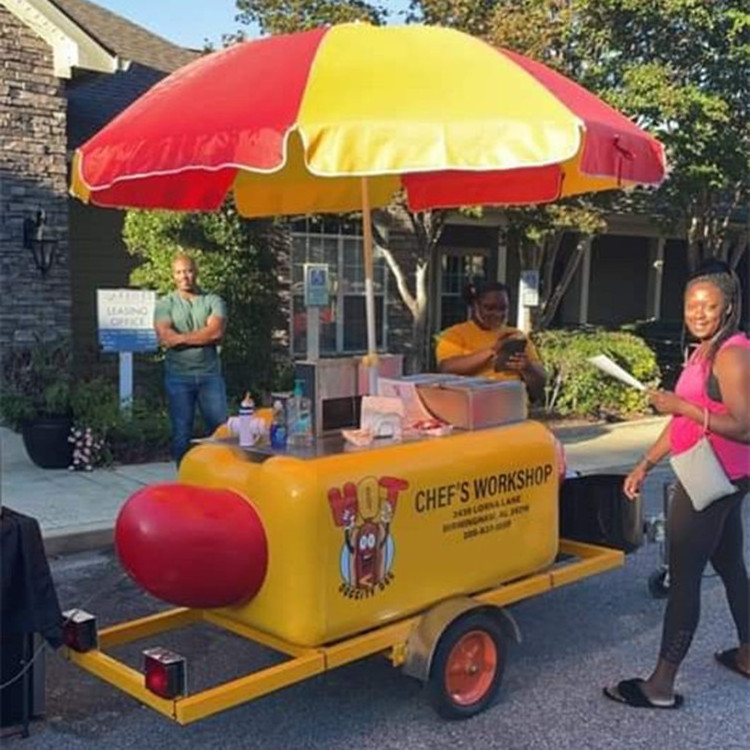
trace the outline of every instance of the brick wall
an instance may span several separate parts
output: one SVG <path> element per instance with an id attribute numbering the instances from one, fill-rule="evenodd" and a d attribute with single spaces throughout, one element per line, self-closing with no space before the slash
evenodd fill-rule
<path id="1" fill-rule="evenodd" d="M 66 158 L 66 105 L 63 82 L 52 74 L 52 54 L 48 45 L 0 5 L 0 354 L 9 347 L 33 342 L 35 336 L 69 336 L 71 332 L 71 302 L 67 239 L 68 221 Z M 49 235 L 59 238 L 55 263 L 44 279 L 34 264 L 31 251 L 23 248 L 23 223 L 25 218 L 33 218 L 39 209 L 45 210 Z"/>

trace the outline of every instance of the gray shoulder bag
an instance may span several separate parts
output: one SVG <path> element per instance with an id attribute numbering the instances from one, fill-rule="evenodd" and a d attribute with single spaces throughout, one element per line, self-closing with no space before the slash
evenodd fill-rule
<path id="1" fill-rule="evenodd" d="M 716 500 L 734 493 L 737 489 L 729 480 L 721 464 L 717 458 L 708 437 L 708 426 L 709 410 L 704 406 L 703 427 L 701 437 L 695 445 L 686 451 L 670 458 L 670 463 L 676 475 L 689 497 L 695 510 L 702 511 Z"/>

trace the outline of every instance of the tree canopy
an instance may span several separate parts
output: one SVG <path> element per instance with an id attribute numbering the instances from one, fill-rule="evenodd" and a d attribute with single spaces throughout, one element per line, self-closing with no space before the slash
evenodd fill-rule
<path id="1" fill-rule="evenodd" d="M 572 4 L 576 16 L 570 43 L 582 82 L 657 136 L 666 146 L 671 172 L 661 189 L 649 194 L 648 208 L 669 220 L 670 226 L 687 238 L 690 266 L 694 267 L 706 256 L 728 257 L 735 264 L 747 247 L 747 236 L 729 235 L 730 218 L 738 207 L 750 204 L 750 4 L 745 0 L 652 0 L 646 4 L 635 0 L 576 0 Z"/>
<path id="2" fill-rule="evenodd" d="M 366 21 L 377 25 L 383 23 L 387 15 L 387 4 L 383 2 L 366 2 L 362 0 L 237 0 L 238 21 L 245 24 L 257 24 L 262 34 L 277 34 L 308 30 L 326 24 L 334 24 L 357 21 Z"/>
<path id="3" fill-rule="evenodd" d="M 229 203 L 214 213 L 182 213 L 162 211 L 128 211 L 125 222 L 124 239 L 128 252 L 143 261 L 130 275 L 133 286 L 155 289 L 160 295 L 174 290 L 170 261 L 177 251 L 185 251 L 197 261 L 199 272 L 198 283 L 202 288 L 220 295 L 228 306 L 228 324 L 222 350 L 222 359 L 229 394 L 237 397 L 249 389 L 259 394 L 278 386 L 277 379 L 286 364 L 286 348 L 279 345 L 278 334 L 284 332 L 285 325 L 279 307 L 279 291 L 277 277 L 277 258 L 269 238 L 272 233 L 271 221 L 249 221 L 241 218 Z"/>
<path id="4" fill-rule="evenodd" d="M 688 259 L 692 268 L 707 256 L 719 256 L 736 264 L 747 245 L 747 232 L 731 232 L 730 218 L 750 202 L 750 2 L 742 0 L 496 0 L 482 23 L 490 28 L 487 37 L 492 43 L 524 53 L 569 75 L 656 136 L 665 146 L 671 173 L 660 189 L 611 196 L 611 207 L 624 211 L 634 210 L 659 217 L 668 231 L 688 240 Z M 463 5 L 436 0 L 423 0 L 424 6 Z"/>

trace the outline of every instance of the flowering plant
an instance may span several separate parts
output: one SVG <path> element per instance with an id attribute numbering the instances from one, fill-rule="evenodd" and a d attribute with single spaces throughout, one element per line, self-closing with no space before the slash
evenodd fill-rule
<path id="1" fill-rule="evenodd" d="M 100 437 L 89 427 L 85 428 L 74 426 L 71 430 L 68 440 L 73 446 L 72 462 L 68 468 L 72 471 L 79 470 L 92 471 L 94 467 L 103 461 L 104 440 Z"/>

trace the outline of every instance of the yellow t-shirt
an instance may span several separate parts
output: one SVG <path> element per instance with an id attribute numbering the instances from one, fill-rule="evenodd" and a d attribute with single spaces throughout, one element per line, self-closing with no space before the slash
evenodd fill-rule
<path id="1" fill-rule="evenodd" d="M 487 330 L 478 326 L 472 319 L 464 323 L 456 324 L 439 334 L 436 349 L 436 357 L 438 364 L 449 358 L 473 353 L 479 350 L 491 348 L 499 337 L 509 337 L 524 336 L 523 332 L 510 326 L 504 326 L 499 329 Z M 486 366 L 472 375 L 501 380 L 521 380 L 520 374 L 512 371 L 494 371 L 494 361 L 490 360 Z M 531 363 L 542 364 L 533 342 L 527 338 L 525 353 Z"/>

